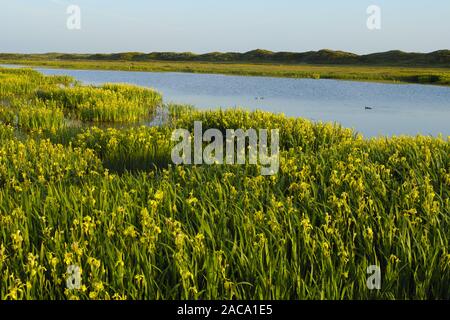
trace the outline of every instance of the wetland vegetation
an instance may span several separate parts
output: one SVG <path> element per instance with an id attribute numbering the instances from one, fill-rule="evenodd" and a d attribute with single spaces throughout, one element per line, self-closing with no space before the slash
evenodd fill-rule
<path id="1" fill-rule="evenodd" d="M 161 106 L 161 95 L 153 90 L 127 85 L 83 86 L 68 76 L 45 76 L 31 69 L 0 69 L 0 299 L 450 299 L 450 142 L 448 138 L 426 136 L 364 139 L 358 134 L 337 124 L 321 123 L 261 111 L 229 110 L 202 111 L 186 106 Z M 202 121 L 203 129 L 262 128 L 280 130 L 280 172 L 275 176 L 262 177 L 257 165 L 209 165 L 175 166 L 170 162 L 171 133 L 174 128 L 192 129 L 195 121 Z M 158 107 L 165 110 L 169 120 L 159 126 L 108 127 L 108 124 L 134 122 L 151 116 Z M 366 270 L 371 264 L 382 267 L 382 290 L 368 291 Z M 81 286 L 75 291 L 65 287 L 70 265 L 81 267 Z M 83 122 L 86 126 L 71 127 L 69 120 Z M 119 62 L 101 62 L 122 67 Z"/>

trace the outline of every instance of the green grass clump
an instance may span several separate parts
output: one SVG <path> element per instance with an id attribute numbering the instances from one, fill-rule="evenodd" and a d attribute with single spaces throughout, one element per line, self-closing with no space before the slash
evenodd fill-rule
<path id="1" fill-rule="evenodd" d="M 9 106 L 0 106 L 0 121 L 5 124 L 13 125 L 24 131 L 56 130 L 65 126 L 65 117 L 62 109 L 58 107 L 56 103 L 52 102 L 45 104 L 38 100 L 22 100 L 14 98 L 9 100 Z"/>
<path id="2" fill-rule="evenodd" d="M 2 139 L 0 150 L 1 157 L 0 160 L 0 186 L 6 190 L 12 190 L 21 191 L 25 188 L 28 190 L 37 184 L 47 184 L 51 182 L 62 182 L 71 183 L 76 181 L 86 175 L 92 174 L 96 170 L 102 171 L 101 163 L 92 150 L 68 147 L 51 143 L 49 140 L 37 140 L 29 138 L 23 140 L 10 136 L 8 127 L 3 127 L 1 131 L 7 133 Z"/>
<path id="3" fill-rule="evenodd" d="M 12 69 L 0 68 L 0 120 L 6 123 L 14 123 L 25 130 L 36 129 L 54 129 L 62 126 L 68 120 L 79 120 L 83 122 L 136 122 L 151 118 L 162 101 L 161 95 L 154 90 L 123 84 L 107 84 L 101 87 L 87 86 L 82 86 L 71 78 L 64 76 L 45 76 L 35 71 L 28 69 Z"/>
<path id="4" fill-rule="evenodd" d="M 32 97 L 37 89 L 42 86 L 64 86 L 64 87 L 73 85 L 77 83 L 73 78 L 66 76 L 46 76 L 32 69 L 19 69 L 1 68 L 0 66 L 0 98 L 4 99 L 7 98 L 18 97 L 25 98 Z"/>
<path id="5" fill-rule="evenodd" d="M 172 106 L 170 109 L 171 123 L 176 127 L 185 128 L 192 132 L 194 128 L 194 121 L 201 121 L 203 129 L 215 128 L 221 130 L 224 136 L 226 133 L 226 129 L 241 129 L 246 130 L 252 128 L 280 129 L 280 148 L 285 149 L 293 147 L 301 147 L 304 151 L 313 150 L 317 150 L 326 145 L 335 144 L 339 144 L 344 141 L 358 139 L 357 135 L 351 129 L 343 128 L 339 124 L 327 123 L 313 123 L 307 119 L 287 117 L 282 114 L 277 114 L 261 111 L 249 111 L 242 109 L 230 109 L 210 111 L 199 111 L 184 107 Z"/>
<path id="6" fill-rule="evenodd" d="M 51 109 L 44 107 L 25 107 L 20 109 L 18 113 L 17 124 L 19 128 L 26 130 L 33 130 L 40 129 L 55 130 L 64 126 L 65 125 L 64 114 L 62 110 L 58 109 Z"/>
<path id="7" fill-rule="evenodd" d="M 16 115 L 14 111 L 9 107 L 3 106 L 0 105 L 0 122 L 6 124 L 12 124 L 14 123 L 16 119 Z"/>
<path id="8" fill-rule="evenodd" d="M 12 126 L 8 125 L 0 124 L 0 142 L 2 142 L 14 137 L 14 129 Z"/>
<path id="9" fill-rule="evenodd" d="M 74 140 L 74 145 L 94 150 L 98 156 L 102 159 L 105 167 L 113 171 L 118 172 L 142 170 L 154 169 L 156 167 L 166 166 L 171 161 L 170 154 L 172 144 L 170 140 L 170 132 L 166 128 L 148 127 L 142 126 L 140 127 L 120 130 L 111 128 L 107 129 L 101 129 L 94 127 L 86 130 L 78 135 Z"/>
<path id="10" fill-rule="evenodd" d="M 160 94 L 152 90 L 128 85 L 106 85 L 102 87 L 84 87 L 62 88 L 53 88 L 46 90 L 40 90 L 36 95 L 41 99 L 45 101 L 56 101 L 62 104 L 69 114 L 78 119 L 83 121 L 104 122 L 136 122 L 150 115 L 162 101 Z"/>

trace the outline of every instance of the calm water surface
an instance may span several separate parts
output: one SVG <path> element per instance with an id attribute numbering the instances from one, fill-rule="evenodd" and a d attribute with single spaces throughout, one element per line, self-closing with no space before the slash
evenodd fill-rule
<path id="1" fill-rule="evenodd" d="M 191 104 L 202 109 L 234 107 L 238 106 L 252 110 L 259 109 L 296 117 L 305 117 L 316 121 L 339 122 L 344 126 L 354 128 L 368 137 L 382 135 L 421 134 L 450 136 L 450 87 L 444 87 L 409 84 L 391 84 L 324 80 L 234 76 L 205 74 L 140 72 L 83 70 L 34 68 L 42 73 L 50 75 L 70 75 L 86 84 L 101 84 L 107 82 L 128 83 L 155 88 L 163 94 L 165 102 Z M 366 106 L 373 109 L 365 110 Z"/>

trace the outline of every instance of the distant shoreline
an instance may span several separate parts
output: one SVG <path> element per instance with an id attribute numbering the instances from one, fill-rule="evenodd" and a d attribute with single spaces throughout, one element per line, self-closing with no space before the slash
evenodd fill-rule
<path id="1" fill-rule="evenodd" d="M 300 64 L 286 64 L 243 62 L 210 62 L 188 61 L 136 61 L 114 60 L 107 61 L 103 60 L 75 60 L 23 59 L 0 59 L 0 64 L 14 64 L 37 67 L 44 67 L 62 69 L 101 70 L 132 71 L 157 72 L 175 72 L 234 75 L 241 76 L 254 76 L 290 78 L 328 79 L 339 80 L 391 83 L 425 84 L 432 85 L 450 86 L 450 68 L 422 67 L 376 66 L 346 65 L 322 65 Z"/>

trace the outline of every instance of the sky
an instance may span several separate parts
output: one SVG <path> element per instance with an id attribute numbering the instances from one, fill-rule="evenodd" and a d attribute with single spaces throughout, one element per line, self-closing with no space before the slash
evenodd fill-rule
<path id="1" fill-rule="evenodd" d="M 167 51 L 203 53 L 216 51 L 227 52 L 244 52 L 258 48 L 276 51 L 292 51 L 299 52 L 324 49 L 342 50 L 362 54 L 396 49 L 411 52 L 427 52 L 450 48 L 450 0 L 311 0 L 307 1 L 295 0 L 71 0 L 0 0 L 0 52 L 33 53 L 55 52 L 78 53 L 105 53 L 135 51 L 144 52 Z M 376 5 L 381 9 L 379 30 L 369 30 L 367 23 L 369 16 L 366 11 L 370 5 Z M 69 5 L 77 5 L 80 9 L 80 29 L 71 30 L 67 28 L 67 20 L 72 16 L 66 12 Z"/>

